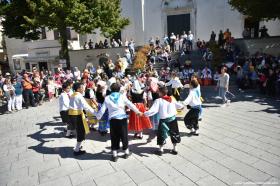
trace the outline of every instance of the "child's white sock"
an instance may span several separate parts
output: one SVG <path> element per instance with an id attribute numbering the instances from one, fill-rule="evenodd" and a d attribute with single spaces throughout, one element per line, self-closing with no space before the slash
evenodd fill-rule
<path id="1" fill-rule="evenodd" d="M 129 150 L 128 147 L 125 151 L 125 154 L 129 154 Z"/>
<path id="2" fill-rule="evenodd" d="M 80 149 L 82 142 L 77 142 L 76 147 L 74 149 L 75 153 L 76 152 L 80 151 Z"/>
<path id="3" fill-rule="evenodd" d="M 118 156 L 117 155 L 117 151 L 115 150 L 112 151 L 114 157 Z"/>
<path id="4" fill-rule="evenodd" d="M 176 151 L 177 151 L 176 144 L 177 143 L 173 143 L 173 150 Z"/>
<path id="5" fill-rule="evenodd" d="M 159 151 L 163 152 L 163 145 L 160 145 L 159 147 Z"/>
<path id="6" fill-rule="evenodd" d="M 66 135 L 66 136 L 70 136 L 71 134 L 71 130 L 67 130 Z"/>

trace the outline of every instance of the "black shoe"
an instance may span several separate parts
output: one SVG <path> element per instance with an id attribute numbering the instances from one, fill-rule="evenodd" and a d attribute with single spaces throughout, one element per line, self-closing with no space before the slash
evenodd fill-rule
<path id="1" fill-rule="evenodd" d="M 156 153 L 155 154 L 159 156 L 162 156 L 163 152 L 163 151 L 158 150 L 154 152 Z"/>
<path id="2" fill-rule="evenodd" d="M 199 133 L 193 132 L 190 133 L 194 136 L 199 136 Z"/>
<path id="3" fill-rule="evenodd" d="M 143 136 L 138 136 L 135 138 L 139 139 L 143 139 Z"/>
<path id="4" fill-rule="evenodd" d="M 67 138 L 71 139 L 75 137 L 75 135 L 71 134 L 69 136 L 65 136 L 65 138 Z"/>
<path id="5" fill-rule="evenodd" d="M 118 158 L 118 156 L 112 156 L 112 160 L 113 162 L 117 162 Z"/>
<path id="6" fill-rule="evenodd" d="M 91 127 L 90 130 L 92 131 L 96 131 L 98 130 L 93 127 Z"/>
<path id="7" fill-rule="evenodd" d="M 86 151 L 82 150 L 77 151 L 79 152 L 74 151 L 73 155 L 74 153 L 74 156 L 77 156 L 82 155 L 86 153 Z"/>
<path id="8" fill-rule="evenodd" d="M 138 136 L 138 134 L 136 132 L 134 135 L 135 140 Z"/>
<path id="9" fill-rule="evenodd" d="M 178 151 L 174 150 L 171 150 L 171 154 L 176 155 L 178 154 Z"/>
<path id="10" fill-rule="evenodd" d="M 130 157 L 132 153 L 130 151 L 127 155 L 126 152 L 123 156 L 124 159 L 128 159 L 129 155 Z"/>

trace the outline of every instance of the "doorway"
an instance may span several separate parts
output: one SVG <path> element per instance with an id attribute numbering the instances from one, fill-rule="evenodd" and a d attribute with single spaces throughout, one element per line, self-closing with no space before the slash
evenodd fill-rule
<path id="1" fill-rule="evenodd" d="M 259 34 L 259 21 L 253 19 L 249 17 L 247 18 L 245 18 L 244 23 L 244 29 L 248 28 L 251 34 L 251 36 L 250 34 L 251 38 L 258 38 Z"/>
<path id="2" fill-rule="evenodd" d="M 48 70 L 48 63 L 46 62 L 40 62 L 38 63 L 39 65 L 39 70 L 42 71 Z"/>
<path id="3" fill-rule="evenodd" d="M 183 31 L 186 31 L 186 34 L 190 29 L 190 14 L 181 14 L 179 15 L 171 15 L 167 16 L 167 24 L 168 34 L 170 37 L 171 33 L 174 33 L 176 36 L 177 34 L 182 35 Z"/>

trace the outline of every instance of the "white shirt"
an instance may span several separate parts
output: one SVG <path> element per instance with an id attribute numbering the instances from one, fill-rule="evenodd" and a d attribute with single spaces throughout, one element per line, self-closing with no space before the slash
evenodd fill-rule
<path id="1" fill-rule="evenodd" d="M 70 99 L 69 105 L 69 109 L 78 110 L 85 110 L 91 112 L 92 114 L 94 113 L 94 109 L 88 104 L 82 94 L 78 92 L 75 92 L 78 94 L 75 96 L 71 96 Z"/>
<path id="2" fill-rule="evenodd" d="M 172 88 L 179 88 L 183 87 L 183 86 L 179 78 L 177 77 L 173 79 L 172 79 L 167 83 L 164 85 L 169 86 L 171 85 Z"/>
<path id="3" fill-rule="evenodd" d="M 69 104 L 70 100 L 68 94 L 65 92 L 63 92 L 59 97 L 59 111 L 67 111 L 69 108 Z"/>
<path id="4" fill-rule="evenodd" d="M 183 103 L 184 105 L 188 105 L 192 107 L 198 106 L 202 104 L 200 97 L 200 85 L 198 89 L 198 87 L 193 89 L 190 89 L 189 95 L 188 96 Z"/>
<path id="5" fill-rule="evenodd" d="M 187 40 L 192 41 L 194 36 L 192 35 L 194 34 L 190 34 L 187 36 Z"/>
<path id="6" fill-rule="evenodd" d="M 105 100 L 101 108 L 98 112 L 95 112 L 96 117 L 98 120 L 102 117 L 106 110 L 107 109 L 108 109 L 109 115 L 109 119 L 122 119 L 127 118 L 125 107 L 126 106 L 128 107 L 136 113 L 140 113 L 140 112 L 134 104 L 128 100 L 126 96 L 121 94 L 118 101 L 118 104 L 116 104 L 110 99 L 110 95 L 106 96 L 105 99 Z"/>
<path id="7" fill-rule="evenodd" d="M 152 116 L 158 113 L 161 120 L 162 119 L 166 119 L 175 116 L 177 113 L 177 109 L 182 109 L 183 107 L 183 105 L 173 101 L 171 103 L 161 98 L 159 98 L 155 100 L 152 106 L 149 110 L 144 113 L 145 116 Z"/>

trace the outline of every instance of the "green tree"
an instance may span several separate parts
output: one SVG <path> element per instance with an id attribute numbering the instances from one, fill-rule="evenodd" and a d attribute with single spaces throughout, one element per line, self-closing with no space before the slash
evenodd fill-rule
<path id="1" fill-rule="evenodd" d="M 251 17 L 256 20 L 267 20 L 276 19 L 276 18 L 280 19 L 280 1 L 278 0 L 229 0 L 229 4 L 235 9 L 236 9 L 243 14 Z"/>
<path id="2" fill-rule="evenodd" d="M 129 24 L 129 19 L 121 17 L 120 0 L 3 0 L 0 5 L 0 15 L 4 18 L 2 22 L 3 28 L 3 33 L 9 37 L 30 39 L 34 40 L 39 39 L 41 27 L 47 27 L 50 29 L 57 30 L 60 36 L 61 52 L 60 58 L 66 59 L 68 69 L 70 66 L 67 36 L 67 27 L 71 28 L 80 34 L 93 33 L 93 30 L 99 28 L 104 36 L 111 37 L 127 25 Z"/>

